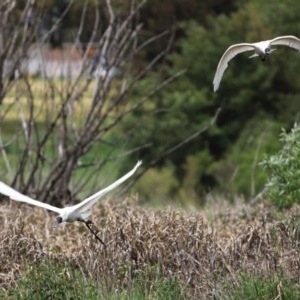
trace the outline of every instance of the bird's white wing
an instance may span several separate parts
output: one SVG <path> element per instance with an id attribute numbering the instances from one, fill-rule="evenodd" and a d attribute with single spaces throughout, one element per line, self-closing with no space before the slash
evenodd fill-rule
<path id="1" fill-rule="evenodd" d="M 214 88 L 214 93 L 218 90 L 222 77 L 228 65 L 228 62 L 232 59 L 237 55 L 243 52 L 248 51 L 255 49 L 255 46 L 249 43 L 243 43 L 239 44 L 236 44 L 229 47 L 225 52 L 221 58 L 218 65 L 217 70 L 215 74 L 213 82 Z"/>
<path id="2" fill-rule="evenodd" d="M 271 41 L 271 45 L 282 45 L 290 47 L 295 49 L 299 51 L 300 51 L 300 39 L 294 36 L 282 36 L 280 37 L 275 38 Z"/>
<path id="3" fill-rule="evenodd" d="M 117 187 L 129 178 L 135 173 L 137 169 L 142 163 L 142 161 L 138 161 L 138 162 L 132 170 L 122 177 L 120 178 L 109 186 L 104 189 L 97 192 L 73 207 L 74 210 L 83 211 L 83 210 L 87 210 L 92 206 L 102 197 L 109 192 Z"/>
<path id="4" fill-rule="evenodd" d="M 62 210 L 62 209 L 55 207 L 50 205 L 33 199 L 27 196 L 20 193 L 14 189 L 4 183 L 0 181 L 0 193 L 9 197 L 12 200 L 27 203 L 32 205 L 41 207 L 46 209 L 52 211 L 56 212 L 60 214 Z"/>

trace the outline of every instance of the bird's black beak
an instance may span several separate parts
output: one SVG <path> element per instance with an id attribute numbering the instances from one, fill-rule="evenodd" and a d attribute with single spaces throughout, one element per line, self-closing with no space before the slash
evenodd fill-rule
<path id="1" fill-rule="evenodd" d="M 57 228 L 62 222 L 62 217 L 58 216 L 53 224 L 52 223 L 52 228 Z"/>
<path id="2" fill-rule="evenodd" d="M 90 220 L 86 220 L 82 219 L 83 220 L 78 220 L 85 223 L 88 228 L 98 241 L 100 241 L 104 247 L 105 249 L 106 247 L 106 245 L 105 244 L 97 234 L 99 231 L 96 227 L 94 223 Z"/>

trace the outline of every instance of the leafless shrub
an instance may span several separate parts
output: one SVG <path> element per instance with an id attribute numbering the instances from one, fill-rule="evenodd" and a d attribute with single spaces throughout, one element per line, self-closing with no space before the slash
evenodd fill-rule
<path id="1" fill-rule="evenodd" d="M 39 53 L 53 31 L 57 29 L 64 17 L 72 7 L 74 1 L 69 1 L 65 10 L 49 30 L 41 35 L 39 30 L 44 11 L 36 9 L 42 5 L 37 0 L 26 0 L 22 5 L 16 1 L 5 1 L 1 4 L 0 23 L 0 148 L 5 167 L 1 173 L 1 178 L 24 193 L 54 205 L 60 206 L 63 198 L 69 202 L 75 200 L 86 185 L 92 186 L 99 183 L 98 171 L 106 166 L 109 161 L 116 161 L 117 165 L 120 159 L 134 154 L 146 147 L 151 147 L 151 141 L 131 149 L 130 142 L 123 135 L 121 143 L 112 141 L 112 137 L 116 135 L 125 117 L 133 113 L 156 93 L 182 74 L 183 70 L 150 85 L 138 97 L 136 91 L 141 80 L 162 62 L 169 50 L 173 39 L 173 32 L 163 32 L 146 39 L 143 35 L 143 25 L 138 13 L 145 2 L 132 0 L 120 14 L 115 4 L 108 0 L 101 2 L 101 12 L 95 3 L 92 10 L 88 10 L 89 1 L 86 1 L 74 38 L 72 46 L 64 61 L 57 63 L 65 66 L 64 71 L 65 78 L 61 80 L 51 77 L 47 62 L 42 60 L 40 72 L 45 80 L 36 81 L 27 76 L 23 67 L 34 41 L 35 49 L 34 56 L 39 57 Z M 165 149 L 149 162 L 144 162 L 145 169 L 199 136 L 214 124 L 218 111 L 210 123 L 174 145 L 166 145 Z M 168 38 L 169 42 L 164 50 L 149 61 L 142 64 L 136 63 L 144 51 L 162 38 Z M 83 45 L 80 41 L 80 37 L 87 20 L 92 12 L 94 21 L 89 41 Z M 80 54 L 80 63 L 76 66 L 74 75 L 67 76 L 68 70 L 72 69 L 70 59 Z M 92 61 L 90 55 L 92 49 L 98 55 L 98 62 Z M 97 155 L 91 155 L 91 150 L 96 148 Z M 136 125 L 129 130 L 140 130 Z M 114 76 L 111 75 L 114 70 L 118 70 Z M 104 71 L 98 70 L 105 65 Z"/>

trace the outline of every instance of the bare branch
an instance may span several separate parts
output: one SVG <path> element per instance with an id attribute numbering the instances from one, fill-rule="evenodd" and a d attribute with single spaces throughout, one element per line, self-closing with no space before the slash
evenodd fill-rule
<path id="1" fill-rule="evenodd" d="M 98 178 L 94 174 L 113 161 L 122 159 L 151 146 L 150 141 L 135 147 L 112 141 L 121 129 L 124 118 L 132 114 L 148 100 L 154 101 L 154 95 L 182 75 L 185 70 L 169 75 L 158 74 L 162 77 L 137 96 L 136 89 L 140 90 L 139 83 L 143 79 L 167 57 L 174 39 L 174 31 L 165 31 L 145 40 L 140 39 L 142 27 L 139 17 L 139 11 L 146 1 L 131 0 L 127 13 L 119 16 L 112 0 L 105 0 L 107 23 L 100 31 L 100 13 L 98 9 L 94 9 L 93 21 L 88 43 L 83 45 L 80 40 L 90 16 L 89 1 L 85 2 L 73 37 L 74 41 L 63 64 L 67 63 L 72 64 L 72 57 L 80 57 L 80 66 L 72 76 L 55 79 L 47 69 L 48 64 L 47 57 L 42 55 L 45 45 L 36 46 L 41 57 L 40 62 L 44 67 L 43 77 L 36 80 L 29 79 L 23 73 L 17 78 L 0 80 L 0 105 L 3 98 L 14 98 L 3 109 L 0 125 L 8 119 L 12 113 L 18 115 L 16 132 L 18 136 L 11 139 L 18 154 L 17 167 L 14 167 L 6 150 L 7 142 L 3 143 L 0 135 L 0 145 L 7 169 L 14 175 L 12 185 L 20 185 L 20 191 L 32 193 L 42 201 L 46 201 L 59 206 L 64 198 L 77 195 L 91 182 L 91 178 Z M 9 22 L 17 3 L 12 1 L 12 6 L 7 7 L 0 24 L 0 44 L 4 43 L 0 50 L 0 73 L 3 74 L 4 60 L 12 60 L 11 74 L 16 71 L 22 71 L 20 67 L 33 41 L 45 42 L 58 27 L 63 25 L 63 21 L 74 4 L 74 0 L 68 2 L 67 7 L 48 31 L 43 36 L 38 35 L 38 22 L 32 25 L 28 18 L 33 11 L 35 0 L 27 0 L 21 19 L 12 30 L 10 36 L 6 39 L 4 19 Z M 178 141 L 175 145 L 169 145 L 146 165 L 146 169 L 198 137 L 201 133 L 209 128 L 208 124 L 182 141 Z M 139 65 L 137 63 L 143 53 L 155 43 L 168 37 L 168 43 L 164 49 L 149 61 Z M 9 96 L 8 91 L 11 86 L 17 87 Z M 91 153 L 96 147 L 97 155 Z M 4 54 L 2 49 L 7 49 Z M 139 130 L 138 127 L 131 130 Z"/>

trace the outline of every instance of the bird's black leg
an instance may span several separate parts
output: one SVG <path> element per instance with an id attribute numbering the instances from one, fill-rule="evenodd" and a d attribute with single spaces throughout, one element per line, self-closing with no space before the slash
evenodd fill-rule
<path id="1" fill-rule="evenodd" d="M 106 246 L 104 242 L 103 242 L 97 234 L 99 232 L 95 232 L 91 226 L 95 225 L 94 224 L 91 220 L 80 220 L 85 223 L 88 228 L 95 237 L 96 239 L 102 243 L 105 248 Z"/>

